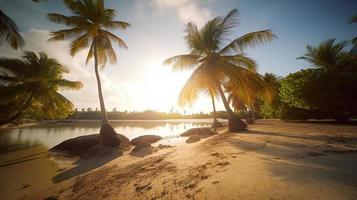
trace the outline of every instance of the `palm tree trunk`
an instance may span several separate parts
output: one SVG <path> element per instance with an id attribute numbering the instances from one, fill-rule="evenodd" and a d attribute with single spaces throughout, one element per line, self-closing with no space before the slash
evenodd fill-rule
<path id="1" fill-rule="evenodd" d="M 237 117 L 231 109 L 223 91 L 220 84 L 218 84 L 218 90 L 220 94 L 222 101 L 226 110 L 228 114 L 228 130 L 232 132 L 237 131 L 246 130 L 247 125 L 241 120 Z"/>
<path id="2" fill-rule="evenodd" d="M 0 121 L 0 125 L 2 125 L 10 123 L 17 119 L 22 115 L 24 110 L 29 106 L 32 100 L 34 93 L 34 91 L 32 91 L 29 97 L 22 108 L 14 115 L 12 116 L 7 119 L 3 120 Z"/>
<path id="3" fill-rule="evenodd" d="M 107 146 L 116 147 L 120 145 L 120 142 L 114 129 L 110 126 L 107 115 L 105 107 L 104 100 L 102 92 L 101 82 L 99 73 L 98 64 L 97 46 L 96 42 L 96 38 L 93 39 L 94 55 L 94 63 L 96 79 L 97 80 L 98 92 L 100 104 L 102 119 L 102 123 L 100 131 L 101 141 L 102 145 Z"/>
<path id="4" fill-rule="evenodd" d="M 100 104 L 102 119 L 102 124 L 109 124 L 108 119 L 105 107 L 102 91 L 101 83 L 98 66 L 98 59 L 97 52 L 96 39 L 93 40 L 94 46 L 94 60 L 96 80 L 97 80 L 98 92 Z"/>
<path id="5" fill-rule="evenodd" d="M 214 96 L 212 92 L 210 92 L 211 99 L 212 101 L 213 111 L 214 117 L 213 115 L 214 119 L 214 120 L 211 126 L 212 126 L 212 128 L 222 127 L 222 124 L 219 122 L 218 122 L 217 118 L 215 105 Z"/>

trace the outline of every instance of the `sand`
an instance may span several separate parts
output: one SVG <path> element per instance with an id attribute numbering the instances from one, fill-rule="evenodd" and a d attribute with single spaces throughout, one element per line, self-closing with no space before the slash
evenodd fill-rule
<path id="1" fill-rule="evenodd" d="M 338 125 L 311 123 L 284 123 L 278 120 L 259 120 L 256 124 L 250 125 L 248 131 L 233 133 L 226 132 L 226 127 L 218 128 L 218 134 L 195 143 L 186 144 L 182 142 L 173 147 L 161 149 L 148 156 L 134 156 L 126 152 L 102 158 L 98 157 L 84 161 L 52 160 L 45 156 L 41 157 L 46 160 L 40 163 L 40 158 L 17 164 L 1 167 L 0 195 L 6 199 L 43 199 L 50 196 L 60 199 L 196 199 L 291 199 L 357 199 L 357 126 Z M 44 173 L 31 173 L 36 168 Z M 29 184 L 30 187 L 22 188 L 21 184 Z M 3 164 L 3 156 L 0 163 Z"/>

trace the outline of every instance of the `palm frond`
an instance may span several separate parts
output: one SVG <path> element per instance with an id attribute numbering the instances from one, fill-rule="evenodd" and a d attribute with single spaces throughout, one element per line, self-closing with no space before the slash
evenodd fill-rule
<path id="1" fill-rule="evenodd" d="M 219 55 L 224 55 L 238 53 L 243 53 L 246 48 L 251 47 L 256 47 L 262 44 L 266 43 L 270 41 L 274 38 L 277 38 L 272 32 L 271 30 L 263 30 L 261 31 L 251 32 L 240 37 L 235 39 L 219 51 Z"/>
<path id="2" fill-rule="evenodd" d="M 126 44 L 122 39 L 108 31 L 104 30 L 101 30 L 100 33 L 102 37 L 106 37 L 115 42 L 116 42 L 119 47 L 127 49 L 128 48 Z"/>
<path id="3" fill-rule="evenodd" d="M 182 54 L 184 55 L 180 55 L 174 56 L 165 60 L 164 63 L 166 65 L 172 65 L 173 70 L 180 70 L 191 69 L 191 68 L 196 66 L 199 62 L 199 60 L 201 57 L 202 56 L 191 54 Z"/>
<path id="4" fill-rule="evenodd" d="M 193 102 L 197 99 L 199 91 L 200 92 L 201 92 L 209 90 L 212 83 L 212 81 L 209 76 L 206 76 L 205 68 L 201 66 L 199 66 L 192 74 L 188 80 L 186 82 L 180 93 L 178 103 L 179 106 L 192 105 Z"/>
<path id="5" fill-rule="evenodd" d="M 243 54 L 235 54 L 237 55 L 221 56 L 220 59 L 221 59 L 225 62 L 229 63 L 233 65 L 240 66 L 248 69 L 254 72 L 258 71 L 257 70 L 257 64 L 255 60 L 246 56 Z"/>
<path id="6" fill-rule="evenodd" d="M 83 35 L 79 37 L 73 41 L 71 42 L 70 47 L 70 54 L 73 56 L 81 50 L 88 47 L 89 45 L 89 41 L 88 34 L 83 34 Z"/>
<path id="7" fill-rule="evenodd" d="M 22 48 L 25 44 L 25 43 L 19 31 L 17 26 L 13 20 L 0 10 L 0 39 L 4 39 L 3 38 L 10 44 L 10 46 L 14 49 Z"/>

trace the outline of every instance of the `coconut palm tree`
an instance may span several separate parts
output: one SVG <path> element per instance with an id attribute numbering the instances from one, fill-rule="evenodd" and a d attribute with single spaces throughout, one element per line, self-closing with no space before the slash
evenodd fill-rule
<path id="1" fill-rule="evenodd" d="M 302 59 L 306 60 L 311 63 L 313 67 L 320 70 L 331 71 L 342 71 L 346 69 L 350 69 L 355 68 L 354 64 L 356 63 L 356 59 L 354 59 L 352 54 L 344 50 L 347 44 L 345 41 L 336 43 L 334 38 L 321 43 L 318 47 L 314 47 L 307 45 L 307 53 L 300 57 L 296 59 Z"/>
<path id="2" fill-rule="evenodd" d="M 18 28 L 14 21 L 9 17 L 0 9 L 0 41 L 4 40 L 8 42 L 13 49 L 15 49 L 22 48 L 24 45 L 24 41 L 21 35 L 18 30 Z"/>
<path id="3" fill-rule="evenodd" d="M 110 146 L 119 146 L 119 141 L 113 128 L 109 124 L 104 102 L 99 71 L 99 67 L 103 68 L 108 60 L 111 64 L 116 62 L 116 56 L 113 48 L 111 42 L 115 42 L 120 47 L 127 48 L 127 46 L 123 40 L 109 31 L 114 30 L 126 29 L 129 25 L 128 23 L 115 20 L 115 10 L 111 9 L 105 8 L 103 0 L 64 0 L 66 7 L 70 10 L 73 15 L 67 16 L 56 13 L 52 13 L 48 14 L 48 19 L 52 22 L 66 25 L 70 27 L 69 29 L 60 30 L 51 33 L 51 37 L 48 41 L 57 41 L 69 39 L 73 39 L 70 46 L 70 54 L 73 56 L 81 50 L 89 48 L 89 50 L 86 61 L 87 64 L 91 58 L 94 58 L 94 66 L 97 83 L 102 119 L 102 123 L 100 133 L 103 145 Z"/>
<path id="4" fill-rule="evenodd" d="M 199 92 L 211 90 L 219 94 L 228 114 L 229 121 L 228 126 L 230 131 L 244 130 L 247 126 L 238 118 L 231 109 L 222 87 L 227 80 L 231 80 L 238 85 L 242 75 L 252 77 L 258 76 L 255 72 L 256 64 L 253 59 L 249 58 L 244 54 L 244 50 L 248 47 L 252 47 L 270 41 L 275 37 L 270 30 L 265 30 L 248 33 L 229 42 L 229 34 L 237 25 L 237 21 L 238 13 L 237 9 L 233 9 L 224 17 L 217 17 L 209 21 L 200 29 L 193 23 L 186 24 L 186 34 L 185 39 L 189 49 L 189 53 L 172 57 L 165 60 L 164 64 L 172 65 L 174 70 L 194 69 L 194 71 L 188 80 L 180 93 L 179 102 L 180 105 L 191 103 L 196 99 Z"/>
<path id="5" fill-rule="evenodd" d="M 6 111 L 13 110 L 6 117 L 1 119 L 0 124 L 9 123 L 21 117 L 26 112 L 36 111 L 35 113 L 49 119 L 65 117 L 69 112 L 73 110 L 73 104 L 66 98 L 57 91 L 67 89 L 76 90 L 81 88 L 82 84 L 77 81 L 70 81 L 63 78 L 63 73 L 68 73 L 68 69 L 63 66 L 56 60 L 52 58 L 48 58 L 46 54 L 41 52 L 37 54 L 33 52 L 25 51 L 22 59 L 14 58 L 0 58 L 0 96 L 2 97 L 0 100 L 0 106 L 11 108 Z"/>

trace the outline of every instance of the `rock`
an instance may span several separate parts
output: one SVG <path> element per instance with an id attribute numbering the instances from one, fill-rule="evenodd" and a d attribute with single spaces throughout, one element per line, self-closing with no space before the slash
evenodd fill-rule
<path id="1" fill-rule="evenodd" d="M 99 145 L 100 145 L 101 139 L 100 135 L 98 134 L 91 134 L 93 135 L 89 135 L 81 136 L 64 141 L 61 143 L 50 149 L 50 151 L 60 151 L 68 153 L 71 155 L 83 156 L 85 153 L 87 158 L 88 155 L 96 154 L 98 151 L 94 148 Z M 120 148 L 128 150 L 130 149 L 131 145 L 128 138 L 127 139 L 124 135 L 118 134 L 116 134 L 116 138 L 120 141 Z"/>
<path id="2" fill-rule="evenodd" d="M 132 151 L 137 152 L 135 151 L 139 151 L 145 149 L 152 149 L 152 148 L 151 144 L 146 142 L 141 142 L 143 143 L 138 143 L 134 148 Z"/>
<path id="3" fill-rule="evenodd" d="M 190 136 L 186 141 L 186 143 L 192 143 L 200 141 L 201 137 L 202 136 L 194 135 L 192 136 Z"/>
<path id="4" fill-rule="evenodd" d="M 81 136 L 66 140 L 61 143 L 50 149 L 52 151 L 63 151 L 68 153 L 72 155 L 79 155 L 89 149 L 99 144 L 100 142 L 100 138 L 99 134 L 91 134 L 93 135 L 89 135 Z"/>
<path id="5" fill-rule="evenodd" d="M 138 157 L 142 157 L 152 154 L 154 152 L 154 148 L 152 147 L 150 143 L 144 142 L 137 144 L 130 153 L 132 155 Z"/>
<path id="6" fill-rule="evenodd" d="M 148 144 L 154 143 L 162 139 L 162 137 L 155 135 L 143 135 L 141 136 L 140 136 L 131 140 L 130 143 L 134 145 L 136 145 L 142 143 L 150 143 Z"/>
<path id="7" fill-rule="evenodd" d="M 247 129 L 247 124 L 246 124 L 239 118 L 233 113 L 229 114 L 228 115 L 228 131 L 232 132 L 243 131 Z"/>
<path id="8" fill-rule="evenodd" d="M 217 133 L 213 131 L 209 128 L 193 128 L 191 129 L 190 129 L 181 134 L 180 135 L 180 136 L 185 137 L 193 136 L 193 135 L 205 137 L 208 137 L 213 135 Z"/>

